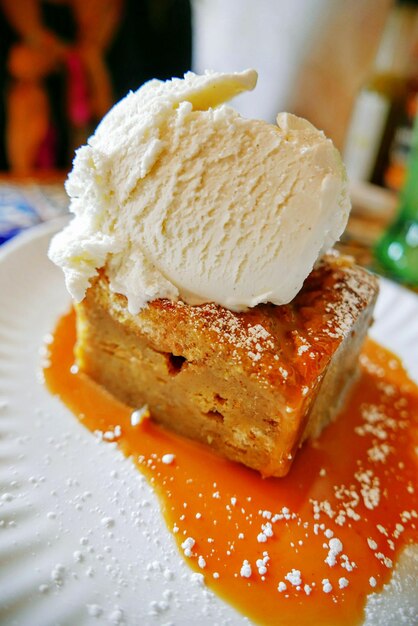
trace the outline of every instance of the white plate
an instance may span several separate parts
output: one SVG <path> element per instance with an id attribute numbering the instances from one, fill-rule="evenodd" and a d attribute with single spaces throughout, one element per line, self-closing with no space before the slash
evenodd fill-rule
<path id="1" fill-rule="evenodd" d="M 40 375 L 40 351 L 45 335 L 53 329 L 58 316 L 68 308 L 70 301 L 64 287 L 62 273 L 47 260 L 46 252 L 51 235 L 61 223 L 41 226 L 5 245 L 0 253 L 0 624 L 27 626 L 107 624 L 132 624 L 138 626 L 160 624 L 193 625 L 199 621 L 202 626 L 220 624 L 238 625 L 249 622 L 203 587 L 179 557 L 172 537 L 165 527 L 156 498 L 140 473 L 111 444 L 100 445 L 59 401 L 45 390 Z M 372 336 L 400 355 L 411 375 L 418 381 L 418 298 L 403 289 L 383 280 Z M 411 550 L 404 558 L 385 592 L 369 598 L 366 625 L 415 624 L 418 562 Z"/>

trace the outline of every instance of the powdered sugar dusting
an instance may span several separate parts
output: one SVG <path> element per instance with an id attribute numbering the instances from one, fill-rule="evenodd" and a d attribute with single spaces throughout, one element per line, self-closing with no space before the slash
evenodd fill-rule
<path id="1" fill-rule="evenodd" d="M 226 355 L 250 370 L 259 380 L 261 384 L 270 385 L 272 380 L 276 384 L 304 386 L 299 374 L 306 369 L 306 361 L 310 360 L 310 367 L 318 370 L 318 376 L 325 365 L 320 357 L 323 351 L 323 341 L 328 340 L 330 355 L 336 349 L 341 341 L 351 330 L 360 313 L 367 307 L 376 294 L 376 280 L 368 273 L 352 264 L 348 259 L 331 254 L 325 257 L 305 282 L 304 288 L 289 305 L 274 307 L 270 305 L 259 305 L 250 316 L 233 312 L 210 303 L 192 307 L 180 302 L 170 304 L 168 309 L 162 308 L 162 312 L 169 310 L 182 309 L 182 313 L 201 331 L 213 333 L 219 350 L 224 350 Z M 289 326 L 289 339 L 277 334 L 277 322 Z M 324 293 L 318 297 L 319 289 Z"/>

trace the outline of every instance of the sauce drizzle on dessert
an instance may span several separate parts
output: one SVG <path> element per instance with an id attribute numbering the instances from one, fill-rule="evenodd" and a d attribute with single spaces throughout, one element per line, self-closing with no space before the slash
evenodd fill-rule
<path id="1" fill-rule="evenodd" d="M 75 336 L 75 319 L 72 311 L 59 320 L 49 351 L 49 363 L 45 370 L 45 380 L 51 392 L 58 395 L 87 428 L 104 440 L 116 441 L 126 455 L 131 456 L 156 490 L 168 528 L 174 533 L 180 552 L 192 568 L 203 575 L 206 584 L 220 596 L 257 623 L 307 626 L 312 624 L 353 626 L 362 622 L 367 594 L 380 590 L 389 579 L 402 549 L 407 545 L 418 541 L 418 494 L 416 488 L 417 462 L 414 450 L 417 445 L 418 389 L 408 378 L 397 358 L 370 340 L 366 342 L 361 358 L 361 375 L 342 414 L 316 441 L 305 445 L 298 455 L 288 476 L 280 479 L 263 479 L 255 472 L 216 456 L 204 447 L 166 432 L 148 419 L 141 419 L 147 410 L 136 412 L 116 400 L 103 389 L 72 367 Z"/>

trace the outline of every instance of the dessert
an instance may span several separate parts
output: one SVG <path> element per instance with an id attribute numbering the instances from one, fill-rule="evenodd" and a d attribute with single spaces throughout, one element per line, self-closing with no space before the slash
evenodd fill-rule
<path id="1" fill-rule="evenodd" d="M 67 186 L 75 219 L 53 242 L 49 254 L 64 270 L 68 287 L 76 302 L 74 310 L 60 320 L 49 348 L 44 380 L 105 447 L 110 441 L 138 466 L 160 498 L 161 510 L 181 554 L 194 571 L 189 579 L 211 588 L 255 623 L 311 625 L 361 624 L 367 596 L 372 593 L 367 612 L 399 563 L 393 584 L 398 595 L 398 575 L 403 576 L 401 552 L 417 538 L 415 426 L 417 390 L 393 355 L 367 340 L 360 357 L 360 378 L 339 418 L 312 441 L 327 422 L 331 421 L 355 375 L 358 351 L 371 320 L 377 288 L 375 279 L 346 258 L 325 252 L 345 227 L 349 206 L 343 169 L 333 145 L 305 121 L 286 115 L 279 116 L 279 127 L 242 119 L 220 103 L 243 89 L 254 87 L 255 74 L 247 72 L 236 75 L 185 76 L 184 81 L 149 84 L 116 107 L 77 158 Z M 136 532 L 132 554 L 140 555 L 132 571 L 149 581 L 150 568 L 141 563 L 140 536 L 155 548 L 155 581 L 170 580 L 173 573 L 165 568 L 165 548 L 135 514 L 126 516 Z M 201 609 L 205 588 L 196 595 L 196 611 L 213 623 L 214 615 Z M 264 480 L 260 476 L 284 476 L 299 445 L 308 437 L 286 477 Z M 252 473 L 242 463 L 228 463 L 221 454 L 260 470 Z M 148 500 L 136 499 L 137 511 L 147 510 Z M 209 445 L 173 435 L 172 429 Z M 140 419 L 150 409 L 153 419 Z M 74 343 L 78 369 L 73 367 Z M 125 492 L 124 479 L 116 487 Z M 110 502 L 118 505 L 117 492 Z M 188 580 L 181 571 L 180 584 Z"/>
<path id="2" fill-rule="evenodd" d="M 82 302 L 76 305 L 77 331 L 76 359 L 79 367 L 118 398 L 134 408 L 146 405 L 155 420 L 178 433 L 207 444 L 222 455 L 256 469 L 265 476 L 282 476 L 289 470 L 297 449 L 307 437 L 317 436 L 324 425 L 335 416 L 357 369 L 358 355 L 370 323 L 377 291 L 375 278 L 345 258 L 327 255 L 309 276 L 303 288 L 289 305 L 259 305 L 247 312 L 236 313 L 214 304 L 193 306 L 164 299 L 155 300 L 136 315 L 129 314 L 125 297 L 111 292 L 105 271 L 94 279 Z"/>
<path id="3" fill-rule="evenodd" d="M 76 301 L 78 336 L 76 355 L 78 367 L 134 408 L 147 404 L 154 419 L 184 435 L 205 442 L 224 455 L 259 470 L 264 475 L 282 476 L 288 471 L 296 450 L 307 437 L 315 436 L 334 415 L 353 376 L 358 353 L 369 325 L 377 292 L 375 279 L 346 260 L 333 256 L 322 257 L 341 234 L 348 218 L 349 204 L 343 165 L 333 144 L 307 122 L 288 114 L 279 114 L 277 126 L 244 118 L 222 103 L 243 90 L 255 87 L 256 72 L 192 75 L 165 83 L 152 81 L 123 100 L 107 115 L 87 145 L 78 151 L 67 185 L 75 220 L 51 243 L 50 256 L 64 270 L 67 286 Z"/>

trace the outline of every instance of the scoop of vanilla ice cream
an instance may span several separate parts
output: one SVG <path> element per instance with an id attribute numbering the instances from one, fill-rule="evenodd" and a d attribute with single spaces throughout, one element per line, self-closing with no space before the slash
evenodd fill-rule
<path id="1" fill-rule="evenodd" d="M 190 304 L 213 302 L 238 312 L 263 302 L 283 304 L 293 299 L 320 255 L 333 245 L 345 228 L 350 208 L 344 168 L 339 155 L 332 142 L 305 120 L 286 113 L 278 114 L 277 126 L 261 121 L 246 119 L 222 103 L 243 91 L 254 89 L 258 74 L 248 69 L 243 73 L 227 74 L 207 73 L 201 76 L 189 73 L 183 78 L 166 82 L 152 81 L 130 94 L 109 112 L 85 146 L 78 150 L 66 188 L 71 200 L 70 209 L 75 216 L 69 225 L 52 240 L 49 253 L 51 259 L 64 270 L 67 287 L 76 301 L 81 301 L 97 269 L 105 266 L 111 289 L 126 296 L 130 312 L 134 314 L 155 298 L 181 299 Z"/>

